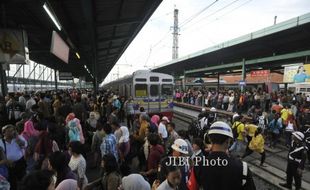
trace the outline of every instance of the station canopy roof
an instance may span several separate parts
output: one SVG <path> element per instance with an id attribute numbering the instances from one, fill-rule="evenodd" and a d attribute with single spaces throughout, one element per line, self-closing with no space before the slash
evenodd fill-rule
<path id="1" fill-rule="evenodd" d="M 4 22 L 0 21 L 0 27 L 10 29 L 23 29 L 27 32 L 28 38 L 28 44 L 31 60 L 55 69 L 62 71 L 72 72 L 75 77 L 85 77 L 88 82 L 93 78 L 89 75 L 84 66 L 85 64 L 94 77 L 97 74 L 99 82 L 105 78 L 110 71 L 131 42 L 144 25 L 149 18 L 160 4 L 162 0 L 49 0 L 47 3 L 58 20 L 61 26 L 60 32 L 56 26 L 45 11 L 43 5 L 48 1 L 36 0 L 5 0 L 1 10 Z M 53 29 L 58 33 L 70 48 L 69 64 L 65 63 L 50 53 L 51 40 Z M 76 54 L 76 51 L 80 55 L 80 60 Z"/>
<path id="2" fill-rule="evenodd" d="M 257 31 L 240 37 L 217 45 L 180 58 L 161 65 L 153 69 L 153 71 L 167 73 L 176 76 L 180 76 L 203 77 L 213 76 L 214 74 L 221 73 L 219 74 L 233 73 L 236 68 L 240 72 L 244 59 L 247 70 L 264 69 L 270 69 L 275 72 L 282 72 L 281 69 L 283 70 L 283 65 L 287 64 L 305 62 L 310 62 L 310 13 L 309 13 Z"/>

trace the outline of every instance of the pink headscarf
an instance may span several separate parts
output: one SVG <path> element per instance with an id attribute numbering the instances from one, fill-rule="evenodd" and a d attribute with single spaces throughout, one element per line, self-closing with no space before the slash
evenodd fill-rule
<path id="1" fill-rule="evenodd" d="M 75 114 L 73 113 L 69 113 L 68 116 L 67 115 L 65 122 L 66 120 L 66 124 L 70 121 L 74 119 L 75 118 Z"/>
<path id="2" fill-rule="evenodd" d="M 160 119 L 161 118 L 157 115 L 153 115 L 151 119 L 151 123 L 152 122 L 158 127 Z"/>
<path id="3" fill-rule="evenodd" d="M 57 186 L 55 190 L 77 190 L 78 185 L 76 180 L 71 179 L 68 179 L 64 180 Z"/>
<path id="4" fill-rule="evenodd" d="M 34 136 L 38 136 L 39 135 L 39 131 L 34 128 L 34 126 L 33 121 L 29 120 L 27 121 L 26 121 L 24 125 L 24 129 L 22 133 L 22 135 L 25 139 L 26 140 L 28 141 L 30 137 Z"/>

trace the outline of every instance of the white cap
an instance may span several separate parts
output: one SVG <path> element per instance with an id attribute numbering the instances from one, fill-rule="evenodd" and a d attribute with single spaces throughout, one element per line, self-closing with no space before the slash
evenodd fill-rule
<path id="1" fill-rule="evenodd" d="M 210 110 L 211 112 L 215 112 L 216 110 L 215 106 L 214 108 L 213 106 Z"/>
<path id="2" fill-rule="evenodd" d="M 303 141 L 304 139 L 304 134 L 302 132 L 296 131 L 298 132 L 293 132 L 292 135 L 294 135 L 298 140 Z"/>
<path id="3" fill-rule="evenodd" d="M 117 99 L 117 96 L 115 95 L 114 94 L 113 99 Z"/>
<path id="4" fill-rule="evenodd" d="M 162 116 L 162 120 L 167 122 L 170 123 L 170 119 L 169 121 L 168 117 L 164 116 L 163 118 Z"/>
<path id="5" fill-rule="evenodd" d="M 172 149 L 176 151 L 184 154 L 188 154 L 188 145 L 185 140 L 181 139 L 177 139 L 173 142 L 175 143 L 171 146 Z"/>
<path id="6" fill-rule="evenodd" d="M 218 121 L 214 123 L 210 126 L 210 129 L 208 133 L 209 134 L 219 134 L 227 136 L 233 138 L 233 135 L 231 127 L 226 123 L 221 121 Z"/>

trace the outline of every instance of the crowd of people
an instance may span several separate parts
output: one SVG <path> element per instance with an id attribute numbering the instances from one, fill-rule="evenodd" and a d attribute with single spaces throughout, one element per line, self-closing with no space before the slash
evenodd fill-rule
<path id="1" fill-rule="evenodd" d="M 199 90 L 190 89 L 185 93 L 177 90 L 175 94 L 176 101 L 190 104 L 198 106 L 212 107 L 210 113 L 202 113 L 199 118 L 199 122 L 196 122 L 197 128 L 202 129 L 204 125 L 208 129 L 208 122 L 213 109 L 226 111 L 227 115 L 233 115 L 230 119 L 234 140 L 233 144 L 229 149 L 230 154 L 243 159 L 254 152 L 260 153 L 261 157 L 260 166 L 265 167 L 264 163 L 266 158 L 265 145 L 267 145 L 271 148 L 275 148 L 277 144 L 286 146 L 289 152 L 288 156 L 287 177 L 287 183 L 279 184 L 290 189 L 292 186 L 292 179 L 295 178 L 296 189 L 300 189 L 302 172 L 307 164 L 306 159 L 308 157 L 308 163 L 310 166 L 310 97 L 304 94 L 287 91 L 283 91 L 268 93 L 259 89 L 242 93 L 238 90 L 221 90 L 217 92 L 205 89 Z"/>
<path id="2" fill-rule="evenodd" d="M 226 92 L 236 99 L 243 99 L 243 104 L 236 104 L 232 106 L 224 100 L 227 93 L 223 93 L 222 101 L 219 101 L 221 93 L 217 94 L 210 92 L 210 98 L 206 100 L 204 106 L 213 107 L 211 111 L 232 107 L 231 111 L 235 112 L 231 124 L 221 121 L 217 121 L 216 114 L 209 113 L 204 109 L 198 118 L 199 128 L 208 128 L 199 136 L 193 136 L 186 130 L 179 130 L 179 127 L 164 115 L 147 113 L 142 107 L 138 108 L 131 97 L 122 97 L 110 91 L 102 91 L 96 94 L 92 92 L 73 90 L 64 91 L 29 93 L 13 93 L 0 98 L 0 124 L 2 137 L 0 141 L 0 189 L 28 189 L 39 190 L 48 189 L 79 190 L 98 189 L 114 190 L 121 189 L 128 190 L 147 189 L 159 190 L 238 189 L 256 189 L 250 170 L 242 159 L 254 152 L 261 154 L 261 164 L 263 168 L 266 155 L 264 148 L 265 142 L 273 148 L 278 143 L 280 135 L 285 135 L 292 163 L 288 165 L 288 180 L 284 186 L 291 187 L 293 176 L 297 189 L 301 187 L 301 173 L 304 168 L 305 159 L 302 148 L 306 138 L 310 136 L 310 131 L 307 127 L 305 110 L 310 102 L 299 95 L 287 96 L 270 97 L 270 102 L 266 101 L 262 104 L 261 100 L 254 95 L 253 101 L 244 97 L 246 93 L 237 96 L 238 92 Z M 191 95 L 196 93 L 191 91 L 187 95 L 176 92 L 176 100 L 191 103 L 200 99 L 193 100 Z M 205 163 L 219 159 L 224 160 L 221 164 L 227 163 L 226 167 Z M 96 180 L 89 180 L 89 172 L 95 172 Z M 224 177 L 229 173 L 234 177 L 228 180 Z M 249 107 L 248 116 L 242 115 Z M 226 183 L 220 183 L 224 178 Z M 297 159 L 301 161 L 296 164 Z M 310 155 L 308 150 L 308 159 Z"/>

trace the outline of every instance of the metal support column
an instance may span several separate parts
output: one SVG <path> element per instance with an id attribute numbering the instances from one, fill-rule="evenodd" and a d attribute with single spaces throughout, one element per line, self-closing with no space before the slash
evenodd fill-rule
<path id="1" fill-rule="evenodd" d="M 182 83 L 183 92 L 185 92 L 186 84 L 185 86 L 186 80 L 186 75 L 184 70 L 184 76 L 182 82 Z"/>
<path id="2" fill-rule="evenodd" d="M 24 65 L 20 65 L 14 74 L 12 78 L 13 80 L 13 89 L 15 93 L 16 89 L 16 85 L 15 87 L 16 81 L 15 79 L 17 79 L 17 84 L 18 82 L 18 78 L 21 76 L 16 77 L 17 73 L 19 73 L 21 69 L 23 66 Z"/>
<path id="3" fill-rule="evenodd" d="M 57 70 L 54 70 L 55 82 L 55 89 L 57 92 L 58 88 L 57 77 Z"/>
<path id="4" fill-rule="evenodd" d="M 0 74 L 1 86 L 1 90 L 2 96 L 6 96 L 8 91 L 7 82 L 6 72 L 4 68 L 4 64 L 6 63 L 0 63 Z M 1 21 L 4 28 L 8 27 L 7 26 L 6 13 L 5 5 L 3 1 L 1 4 L 1 15 L 2 19 Z"/>
<path id="5" fill-rule="evenodd" d="M 243 78 L 240 80 L 245 81 L 246 77 L 246 71 L 245 64 L 245 60 L 243 57 L 242 66 L 242 74 L 241 78 Z M 241 85 L 241 92 L 244 92 L 244 85 Z"/>
<path id="6" fill-rule="evenodd" d="M 219 93 L 220 83 L 220 73 L 217 73 L 217 93 Z"/>
<path id="7" fill-rule="evenodd" d="M 2 63 L 0 63 L 0 74 L 1 86 L 1 90 L 2 96 L 6 96 L 7 92 L 7 82 L 6 73 L 5 71 Z"/>

